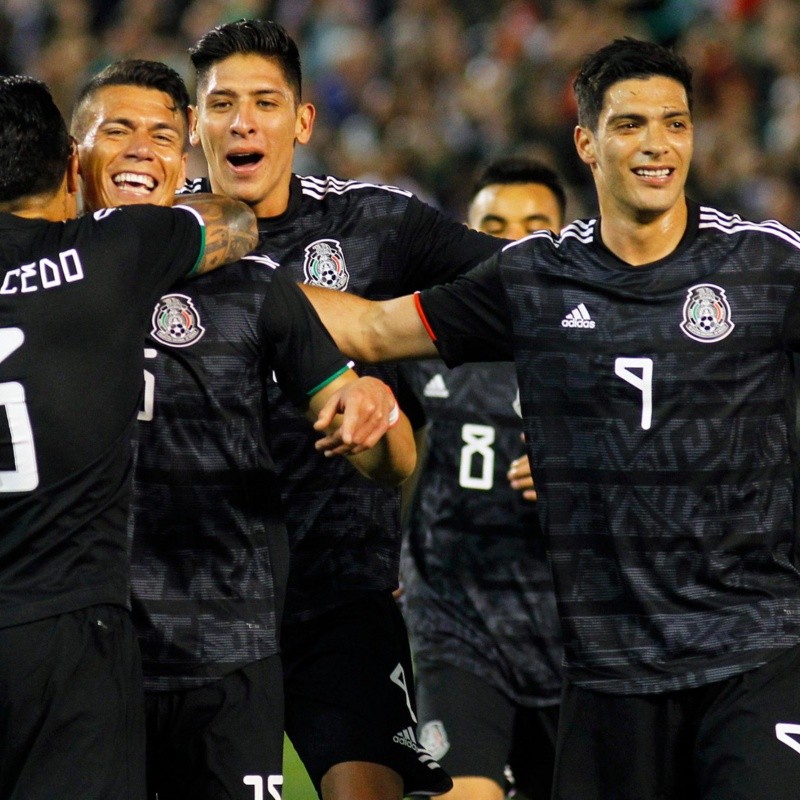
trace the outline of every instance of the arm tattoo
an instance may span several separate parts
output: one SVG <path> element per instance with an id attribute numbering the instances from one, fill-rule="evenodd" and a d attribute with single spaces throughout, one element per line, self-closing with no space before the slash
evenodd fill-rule
<path id="1" fill-rule="evenodd" d="M 210 194 L 192 194 L 179 197 L 179 203 L 191 206 L 202 215 L 206 225 L 205 242 L 205 254 L 198 271 L 205 272 L 227 263 L 235 261 L 254 249 L 258 241 L 256 219 L 250 208 L 243 203 L 223 196 Z"/>

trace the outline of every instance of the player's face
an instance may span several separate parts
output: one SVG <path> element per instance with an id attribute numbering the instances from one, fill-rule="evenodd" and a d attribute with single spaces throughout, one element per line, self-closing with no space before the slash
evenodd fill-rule
<path id="1" fill-rule="evenodd" d="M 308 104 L 299 104 L 276 60 L 253 54 L 235 54 L 213 65 L 198 88 L 198 107 L 191 134 L 191 144 L 202 146 L 208 165 L 209 175 L 213 191 L 247 202 L 259 217 L 275 216 L 286 209 L 295 143 L 306 143 L 310 139 L 315 109 Z"/>
<path id="2" fill-rule="evenodd" d="M 516 240 L 520 239 L 537 230 L 548 229 L 558 232 L 561 227 L 561 213 L 556 197 L 550 189 L 540 183 L 528 183 L 524 184 L 491 184 L 486 186 L 477 193 L 470 204 L 467 223 L 470 227 L 499 237 Z"/>
<path id="3" fill-rule="evenodd" d="M 679 82 L 665 76 L 654 76 L 646 79 L 631 79 L 617 82 L 607 89 L 596 132 L 580 127 L 576 129 L 575 140 L 579 155 L 591 167 L 595 181 L 601 212 L 604 216 L 612 214 L 643 222 L 652 220 L 671 210 L 682 197 L 693 151 L 693 129 L 685 90 Z"/>
<path id="4" fill-rule="evenodd" d="M 138 86 L 121 85 L 104 87 L 97 92 L 85 109 L 81 127 L 82 131 L 78 146 L 85 204 L 90 209 L 144 203 L 171 205 L 174 193 L 184 182 L 187 156 L 185 150 L 187 130 L 183 116 L 167 93 Z"/>

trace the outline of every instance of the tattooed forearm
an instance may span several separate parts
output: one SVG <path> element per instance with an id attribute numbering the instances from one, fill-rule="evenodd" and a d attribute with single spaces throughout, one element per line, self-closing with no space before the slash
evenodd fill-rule
<path id="1" fill-rule="evenodd" d="M 205 254 L 198 271 L 205 272 L 227 263 L 238 260 L 256 247 L 258 239 L 255 214 L 244 203 L 215 194 L 193 194 L 179 197 L 180 204 L 189 205 L 201 214 L 206 224 L 205 245 Z"/>

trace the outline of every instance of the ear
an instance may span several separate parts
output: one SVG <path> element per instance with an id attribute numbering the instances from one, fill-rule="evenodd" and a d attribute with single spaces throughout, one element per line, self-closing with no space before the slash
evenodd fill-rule
<path id="1" fill-rule="evenodd" d="M 68 194 L 75 194 L 79 193 L 80 183 L 79 177 L 80 173 L 80 164 L 77 152 L 73 151 L 70 155 L 68 161 L 66 177 L 66 183 Z"/>
<path id="2" fill-rule="evenodd" d="M 596 162 L 596 154 L 594 134 L 587 128 L 580 126 L 576 126 L 574 130 L 574 141 L 579 158 L 585 163 L 592 167 Z"/>
<path id="3" fill-rule="evenodd" d="M 303 144 L 307 144 L 311 138 L 316 111 L 314 106 L 309 103 L 302 103 L 298 109 L 295 127 L 295 138 L 298 143 Z"/>
<path id="4" fill-rule="evenodd" d="M 198 115 L 196 106 L 188 106 L 189 136 L 190 144 L 194 147 L 200 146 L 200 138 L 197 129 Z"/>

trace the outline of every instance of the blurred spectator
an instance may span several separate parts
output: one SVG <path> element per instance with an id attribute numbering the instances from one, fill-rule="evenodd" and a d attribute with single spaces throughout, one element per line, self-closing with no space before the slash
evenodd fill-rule
<path id="1" fill-rule="evenodd" d="M 117 57 L 162 59 L 190 79 L 186 47 L 212 26 L 241 17 L 273 17 L 286 25 L 300 44 L 306 72 L 304 94 L 319 107 L 313 144 L 298 154 L 298 172 L 325 172 L 406 186 L 461 218 L 465 211 L 469 183 L 477 165 L 500 155 L 546 144 L 549 160 L 569 183 L 573 210 L 593 203 L 590 175 L 575 157 L 572 135 L 576 117 L 570 84 L 576 64 L 586 52 L 617 36 L 629 35 L 669 43 L 680 49 L 696 70 L 696 157 L 689 187 L 693 198 L 752 216 L 775 216 L 798 227 L 796 206 L 800 185 L 800 15 L 793 0 L 450 0 L 0 0 L 0 73 L 27 72 L 48 81 L 63 112 L 69 115 L 76 85 Z M 205 167 L 199 156 L 189 163 L 194 176 Z"/>

